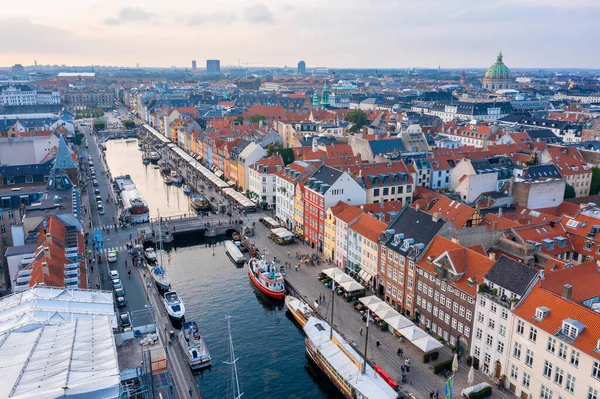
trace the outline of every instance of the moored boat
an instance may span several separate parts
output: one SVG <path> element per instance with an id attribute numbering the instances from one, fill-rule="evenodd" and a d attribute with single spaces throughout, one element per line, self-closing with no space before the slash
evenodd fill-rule
<path id="1" fill-rule="evenodd" d="M 183 184 L 183 178 L 180 174 L 175 171 L 171 171 L 171 179 L 174 185 L 179 185 Z"/>
<path id="2" fill-rule="evenodd" d="M 150 272 L 152 278 L 159 291 L 164 292 L 168 291 L 170 288 L 170 281 L 167 274 L 165 269 L 159 265 L 151 266 L 153 265 L 148 265 Z"/>
<path id="3" fill-rule="evenodd" d="M 190 205 L 194 211 L 198 212 L 201 211 L 207 210 L 209 207 L 208 203 L 203 195 L 192 195 L 190 199 Z"/>
<path id="4" fill-rule="evenodd" d="M 150 160 L 146 158 L 143 159 L 143 164 L 146 165 L 148 165 L 150 162 Z"/>
<path id="5" fill-rule="evenodd" d="M 197 370 L 211 366 L 211 357 L 203 339 L 200 335 L 198 325 L 193 321 L 188 322 L 184 322 L 178 337 L 181 346 L 186 357 L 186 361 L 192 370 Z"/>
<path id="6" fill-rule="evenodd" d="M 156 164 L 160 159 L 160 155 L 155 151 L 153 151 L 148 154 L 148 158 L 150 161 L 151 162 Z"/>
<path id="7" fill-rule="evenodd" d="M 313 311 L 311 307 L 307 304 L 295 297 L 288 295 L 284 297 L 286 306 L 296 321 L 302 326 L 304 326 L 309 318 L 313 316 Z"/>
<path id="8" fill-rule="evenodd" d="M 155 263 L 157 258 L 155 249 L 151 247 L 149 247 L 144 250 L 144 256 L 146 260 L 150 263 Z"/>
<path id="9" fill-rule="evenodd" d="M 169 174 L 163 174 L 163 180 L 165 184 L 169 185 L 173 184 L 173 181 Z"/>
<path id="10" fill-rule="evenodd" d="M 283 277 L 274 262 L 270 262 L 266 261 L 266 253 L 261 260 L 253 257 L 248 263 L 248 273 L 251 280 L 258 289 L 266 295 L 274 299 L 283 300 L 285 295 L 285 285 Z"/>
<path id="11" fill-rule="evenodd" d="M 185 308 L 183 303 L 175 291 L 169 291 L 164 294 L 163 299 L 163 303 L 168 314 L 170 318 L 176 321 L 183 321 L 185 314 Z"/>
<path id="12" fill-rule="evenodd" d="M 184 185 L 183 190 L 184 194 L 188 196 L 193 192 L 192 188 L 187 185 Z"/>
<path id="13" fill-rule="evenodd" d="M 237 246 L 233 241 L 225 241 L 225 244 L 226 252 L 228 256 L 232 261 L 238 265 L 242 265 L 245 263 L 245 259 L 243 255 Z"/>
<path id="14" fill-rule="evenodd" d="M 114 178 L 114 182 L 119 190 L 123 206 L 123 210 L 122 215 L 124 219 L 132 223 L 143 223 L 149 221 L 149 210 L 148 205 L 141 193 L 136 187 L 129 175 L 122 175 Z"/>
<path id="15" fill-rule="evenodd" d="M 369 364 L 365 364 L 361 355 L 339 334 L 326 322 L 313 316 L 309 318 L 303 328 L 306 335 L 306 350 L 309 357 L 327 376 L 342 394 L 345 399 L 395 399 L 399 396 L 394 389 L 384 381 L 381 377 Z"/>

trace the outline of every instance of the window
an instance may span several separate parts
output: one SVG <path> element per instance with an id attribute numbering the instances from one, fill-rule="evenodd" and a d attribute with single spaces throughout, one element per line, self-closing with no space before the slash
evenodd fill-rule
<path id="1" fill-rule="evenodd" d="M 595 389 L 591 387 L 589 387 L 588 392 L 587 399 L 598 399 L 598 391 Z"/>
<path id="2" fill-rule="evenodd" d="M 491 361 L 491 356 L 490 354 L 486 352 L 484 356 L 484 363 L 489 364 Z"/>
<path id="3" fill-rule="evenodd" d="M 486 301 L 482 296 L 480 299 L 480 306 L 484 308 L 486 307 Z"/>
<path id="4" fill-rule="evenodd" d="M 522 320 L 518 320 L 517 325 L 517 330 L 516 330 L 518 334 L 523 335 L 524 329 L 524 322 Z"/>
<path id="5" fill-rule="evenodd" d="M 504 325 L 500 325 L 499 328 L 499 333 L 501 336 L 505 336 L 506 332 L 506 327 Z"/>
<path id="6" fill-rule="evenodd" d="M 526 354 L 525 360 L 525 364 L 530 367 L 532 367 L 533 363 L 533 352 L 529 349 L 527 349 Z"/>
<path id="7" fill-rule="evenodd" d="M 567 345 L 561 342 L 562 343 L 559 343 L 558 353 L 557 356 L 562 359 L 566 359 L 567 353 Z"/>
<path id="8" fill-rule="evenodd" d="M 574 350 L 572 350 L 571 353 L 570 364 L 576 367 L 578 367 L 579 363 L 579 352 Z"/>
<path id="9" fill-rule="evenodd" d="M 492 313 L 496 313 L 497 307 L 495 303 L 491 303 L 490 306 L 490 310 Z"/>
<path id="10" fill-rule="evenodd" d="M 535 342 L 536 342 L 537 336 L 537 329 L 533 327 L 530 327 L 529 338 L 530 341 Z"/>
<path id="11" fill-rule="evenodd" d="M 554 382 L 555 383 L 560 386 L 562 386 L 564 374 L 564 372 L 561 368 L 557 367 L 555 371 Z"/>
<path id="12" fill-rule="evenodd" d="M 568 391 L 572 393 L 573 393 L 575 388 L 575 384 L 576 378 L 570 374 L 568 374 L 567 377 L 565 388 Z"/>
<path id="13" fill-rule="evenodd" d="M 466 316 L 467 321 L 471 321 L 472 319 L 472 312 L 468 310 L 467 309 Z"/>
<path id="14" fill-rule="evenodd" d="M 479 358 L 480 356 L 480 348 L 478 346 L 474 346 L 474 353 L 475 357 Z"/>
<path id="15" fill-rule="evenodd" d="M 550 378 L 552 374 L 552 371 L 553 367 L 551 363 L 546 360 L 544 363 L 543 374 L 546 378 Z"/>
<path id="16" fill-rule="evenodd" d="M 599 363 L 596 361 L 594 361 L 592 371 L 592 376 L 597 379 L 600 380 L 600 363 Z"/>
<path id="17" fill-rule="evenodd" d="M 9 210 L 7 213 L 8 218 L 10 219 L 14 219 L 14 212 L 13 210 Z"/>
<path id="18" fill-rule="evenodd" d="M 468 338 L 470 335 L 470 328 L 465 326 L 464 331 L 465 338 L 466 337 Z"/>
<path id="19" fill-rule="evenodd" d="M 530 386 L 530 375 L 525 372 L 524 371 L 523 376 L 522 385 L 527 388 Z"/>
<path id="20" fill-rule="evenodd" d="M 517 342 L 516 342 L 514 346 L 513 355 L 515 358 L 520 359 L 521 353 L 521 344 Z"/>
<path id="21" fill-rule="evenodd" d="M 540 399 L 552 399 L 553 395 L 553 392 L 547 387 L 543 385 L 541 387 L 540 395 Z"/>
<path id="22" fill-rule="evenodd" d="M 495 329 L 495 322 L 494 320 L 490 318 L 488 321 L 488 327 L 493 330 Z"/>
<path id="23" fill-rule="evenodd" d="M 503 353 L 504 349 L 504 343 L 502 342 L 498 342 L 497 349 L 497 351 L 501 354 Z"/>
<path id="24" fill-rule="evenodd" d="M 512 365 L 511 368 L 510 377 L 515 380 L 518 379 L 518 369 L 516 365 Z"/>
<path id="25" fill-rule="evenodd" d="M 482 339 L 482 330 L 480 328 L 476 328 L 476 338 L 480 340 Z"/>
<path id="26" fill-rule="evenodd" d="M 508 314 L 507 310 L 503 308 L 501 314 L 502 319 L 506 320 L 508 316 Z"/>
<path id="27" fill-rule="evenodd" d="M 481 323 L 485 322 L 484 321 L 484 317 L 483 313 L 479 312 L 478 313 L 478 321 Z"/>
<path id="28" fill-rule="evenodd" d="M 460 306 L 459 313 L 461 317 L 464 317 L 465 315 L 465 308 L 462 306 Z"/>
<path id="29" fill-rule="evenodd" d="M 491 346 L 493 345 L 493 336 L 489 334 L 487 334 L 486 343 L 486 345 Z"/>

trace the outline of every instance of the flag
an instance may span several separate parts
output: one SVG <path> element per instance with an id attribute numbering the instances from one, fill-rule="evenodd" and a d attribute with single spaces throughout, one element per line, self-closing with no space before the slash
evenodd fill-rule
<path id="1" fill-rule="evenodd" d="M 448 379 L 448 380 L 445 387 L 445 398 L 448 399 L 452 399 L 453 391 L 453 382 L 454 378 L 453 376 Z"/>

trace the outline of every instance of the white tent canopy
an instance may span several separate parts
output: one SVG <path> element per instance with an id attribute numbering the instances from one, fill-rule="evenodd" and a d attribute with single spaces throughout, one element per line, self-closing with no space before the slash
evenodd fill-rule
<path id="1" fill-rule="evenodd" d="M 364 289 L 364 287 L 362 285 L 355 281 L 348 281 L 340 284 L 347 292 L 351 292 L 358 291 Z"/>
<path id="2" fill-rule="evenodd" d="M 333 279 L 336 283 L 336 285 L 340 285 L 348 291 L 357 291 L 365 288 L 351 277 L 337 268 L 322 269 L 322 273 Z M 352 285 L 353 289 L 349 290 L 344 287 L 344 283 L 352 283 L 356 283 Z M 360 286 L 360 288 L 356 287 Z"/>
<path id="3" fill-rule="evenodd" d="M 428 334 L 418 327 L 414 325 L 411 326 L 403 328 L 398 331 L 400 334 L 408 339 L 412 342 L 419 339 L 424 337 L 428 337 Z"/>
<path id="4" fill-rule="evenodd" d="M 408 319 L 405 317 L 399 314 L 395 315 L 386 317 L 384 320 L 392 329 L 397 330 L 408 327 L 413 325 L 413 322 Z"/>
<path id="5" fill-rule="evenodd" d="M 426 336 L 413 341 L 411 342 L 425 353 L 430 352 L 437 349 L 441 348 L 444 346 L 438 341 L 430 336 Z"/>
<path id="6" fill-rule="evenodd" d="M 373 303 L 383 302 L 382 300 L 375 295 L 370 295 L 372 296 L 368 296 L 360 298 L 359 301 L 365 305 L 367 305 L 367 306 Z"/>

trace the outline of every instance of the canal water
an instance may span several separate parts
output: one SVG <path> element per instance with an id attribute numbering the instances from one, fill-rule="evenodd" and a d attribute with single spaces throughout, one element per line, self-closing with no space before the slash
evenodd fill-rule
<path id="1" fill-rule="evenodd" d="M 187 320 L 196 321 L 211 353 L 213 364 L 212 369 L 196 376 L 203 399 L 232 398 L 232 366 L 223 363 L 230 360 L 226 316 L 230 315 L 231 331 L 236 355 L 239 381 L 244 398 L 279 398 L 302 399 L 337 398 L 342 397 L 325 376 L 306 358 L 304 339 L 301 329 L 286 312 L 282 302 L 273 301 L 259 293 L 250 282 L 245 268 L 237 268 L 227 256 L 222 241 L 212 239 L 205 241 L 192 236 L 178 238 L 177 244 L 167 249 L 165 263 L 173 286 L 185 303 Z M 111 141 L 106 144 L 107 149 L 106 156 L 112 175 L 129 174 L 152 208 L 160 210 L 161 215 L 174 215 L 188 213 L 187 200 L 180 188 L 166 186 L 162 181 L 159 171 L 143 165 L 137 142 Z"/>

